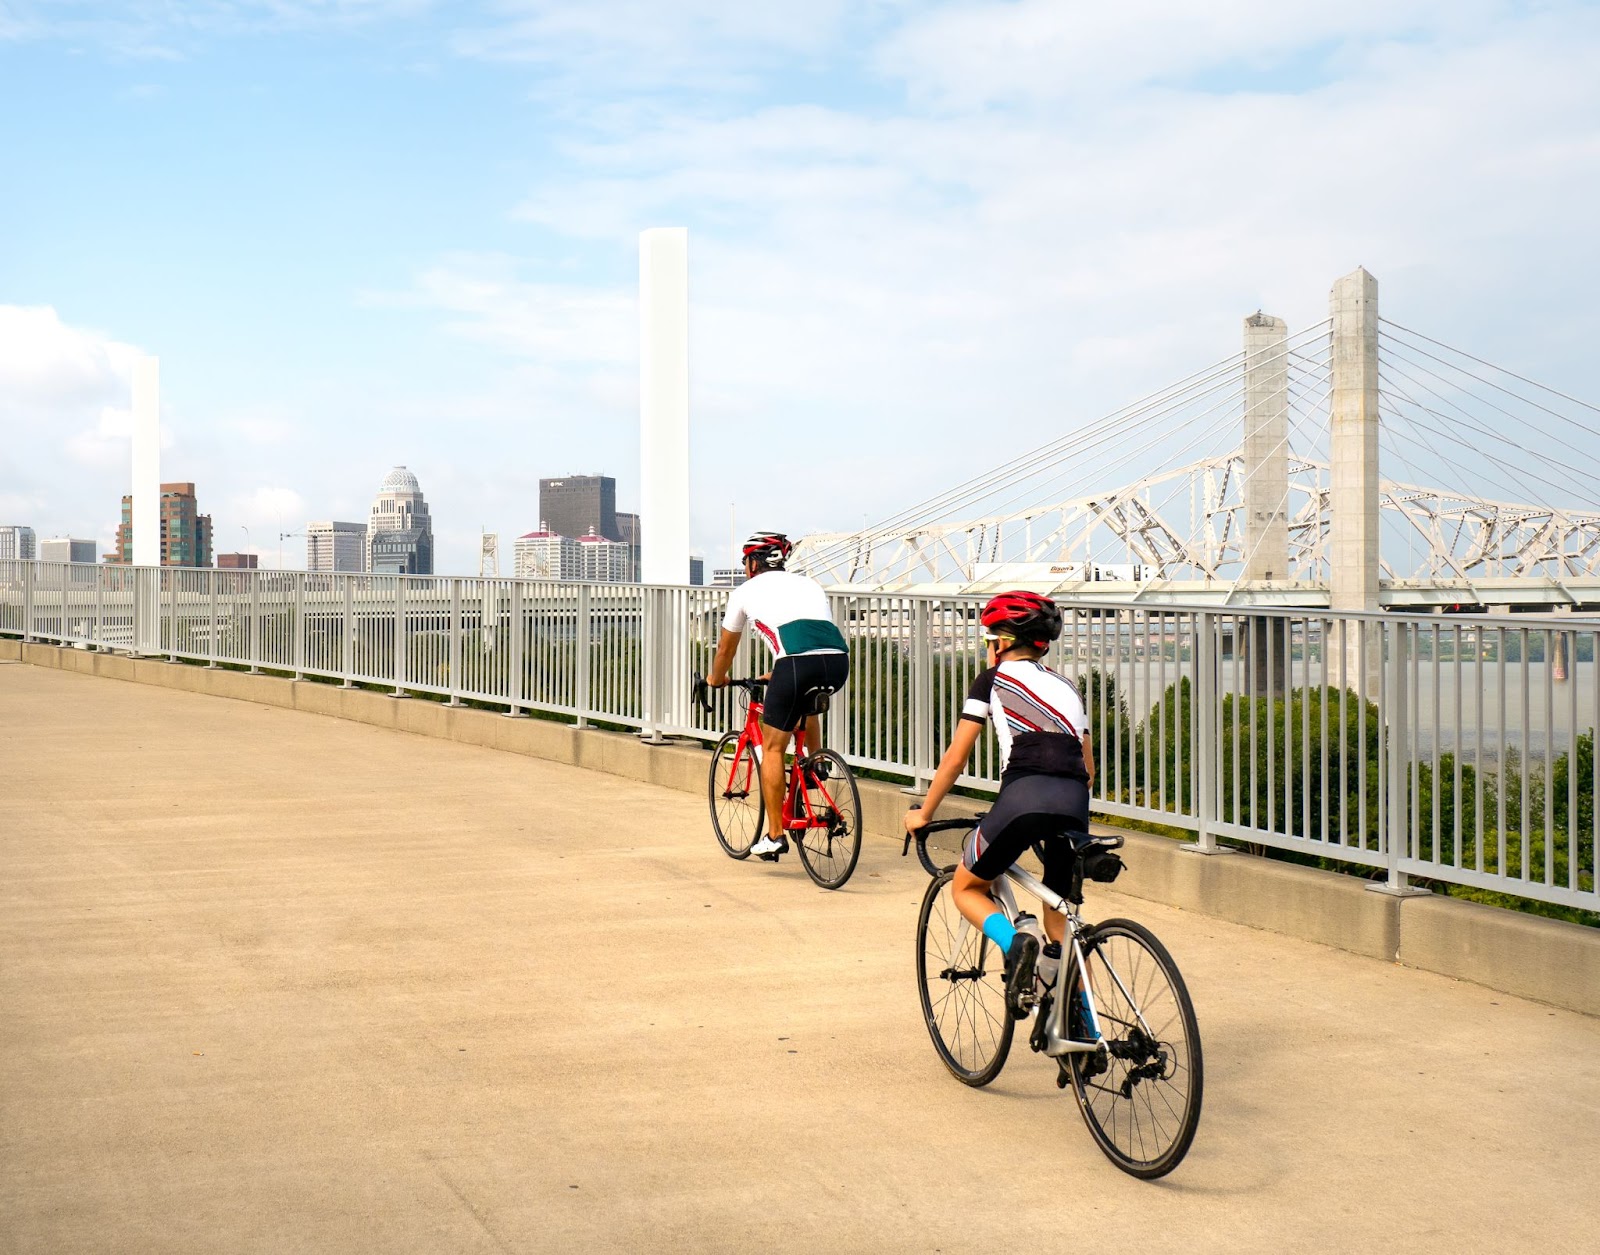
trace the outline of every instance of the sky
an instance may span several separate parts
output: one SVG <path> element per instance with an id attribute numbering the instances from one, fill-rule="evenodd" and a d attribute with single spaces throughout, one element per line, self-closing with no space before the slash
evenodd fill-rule
<path id="1" fill-rule="evenodd" d="M 1325 318 L 1331 281 L 1361 264 L 1378 277 L 1384 315 L 1582 398 L 1599 402 L 1600 4 L 1412 0 L 1128 0 L 1116 6 L 1047 1 L 739 0 L 439 0 L 0 0 L 0 521 L 110 543 L 129 481 L 129 363 L 141 352 L 161 358 L 164 480 L 195 480 L 219 550 L 254 549 L 266 564 L 302 566 L 307 519 L 362 519 L 390 466 L 416 472 L 434 515 L 438 571 L 475 574 L 482 528 L 510 539 L 538 525 L 537 479 L 579 471 L 615 475 L 619 508 L 638 508 L 638 233 L 651 226 L 687 226 L 690 238 L 692 542 L 717 566 L 728 560 L 731 531 L 855 529 L 1238 350 L 1242 317 L 1262 308 L 1301 330 Z"/>

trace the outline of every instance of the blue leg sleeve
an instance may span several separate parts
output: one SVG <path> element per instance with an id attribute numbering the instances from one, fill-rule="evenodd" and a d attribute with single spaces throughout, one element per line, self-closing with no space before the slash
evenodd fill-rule
<path id="1" fill-rule="evenodd" d="M 983 933 L 995 943 L 1002 955 L 1008 954 L 1012 941 L 1016 934 L 1016 929 L 1003 911 L 996 911 L 985 919 L 982 929 Z"/>

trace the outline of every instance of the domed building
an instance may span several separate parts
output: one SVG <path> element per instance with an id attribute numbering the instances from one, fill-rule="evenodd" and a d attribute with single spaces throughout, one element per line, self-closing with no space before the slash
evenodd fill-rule
<path id="1" fill-rule="evenodd" d="M 368 570 L 376 574 L 428 575 L 433 573 L 433 538 L 429 511 L 416 476 L 404 466 L 396 466 L 385 476 L 370 512 L 367 532 Z"/>

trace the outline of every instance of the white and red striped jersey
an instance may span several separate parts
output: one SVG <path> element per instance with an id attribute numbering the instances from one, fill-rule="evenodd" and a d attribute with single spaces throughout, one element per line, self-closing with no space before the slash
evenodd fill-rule
<path id="1" fill-rule="evenodd" d="M 979 673 L 967 695 L 961 717 L 977 722 L 988 722 L 994 727 L 999 744 L 1002 776 L 1010 764 L 1012 747 L 1020 736 L 1036 743 L 1035 734 L 1065 734 L 1071 738 L 1076 750 L 1090 733 L 1087 709 L 1075 685 L 1035 660 L 1006 660 Z"/>

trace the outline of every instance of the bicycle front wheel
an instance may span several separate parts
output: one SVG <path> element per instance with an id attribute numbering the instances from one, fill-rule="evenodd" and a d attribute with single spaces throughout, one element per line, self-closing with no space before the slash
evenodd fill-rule
<path id="1" fill-rule="evenodd" d="M 803 773 L 805 799 L 794 821 L 798 826 L 788 833 L 797 846 L 801 862 L 813 881 L 823 889 L 838 889 L 849 879 L 858 861 L 861 845 L 861 809 L 858 786 L 844 758 L 829 750 L 810 756 L 806 765 L 795 767 Z"/>
<path id="2" fill-rule="evenodd" d="M 750 848 L 762 830 L 764 812 L 759 767 L 751 746 L 740 746 L 740 732 L 727 732 L 713 749 L 708 782 L 709 800 L 714 831 L 720 845 L 730 857 L 741 860 L 748 857 Z"/>
<path id="3" fill-rule="evenodd" d="M 954 872 L 946 870 L 930 881 L 921 906 L 917 935 L 917 972 L 922 1010 L 935 1049 L 949 1071 L 966 1085 L 978 1087 L 989 1084 L 1003 1069 L 1016 1027 L 1006 1004 L 1003 957 L 980 929 L 972 927 L 957 911 L 950 890 Z"/>
<path id="4" fill-rule="evenodd" d="M 1132 921 L 1112 918 L 1088 930 L 1082 941 L 1098 1024 L 1089 1025 L 1081 994 L 1082 975 L 1074 971 L 1069 988 L 1068 1036 L 1085 1041 L 1099 1034 L 1103 1050 L 1066 1056 L 1080 1110 L 1094 1139 L 1114 1165 L 1137 1178 L 1153 1179 L 1171 1172 L 1187 1153 L 1199 1124 L 1203 1090 L 1203 1066 L 1199 1033 L 1191 999 L 1170 953 L 1148 929 Z"/>

